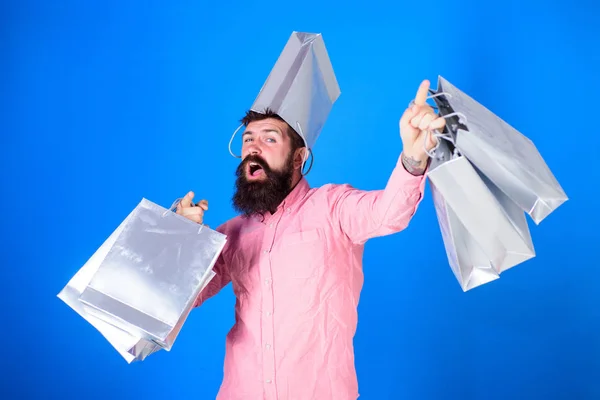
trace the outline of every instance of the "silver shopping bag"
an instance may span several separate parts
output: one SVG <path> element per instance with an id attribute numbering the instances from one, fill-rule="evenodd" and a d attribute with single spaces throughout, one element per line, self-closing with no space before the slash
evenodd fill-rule
<path id="1" fill-rule="evenodd" d="M 294 31 L 288 39 L 250 108 L 254 112 L 263 113 L 268 109 L 276 113 L 291 126 L 302 139 L 308 151 L 305 155 L 304 162 L 307 161 L 322 131 L 330 113 L 341 92 L 322 34 L 316 33 Z M 229 151 L 234 157 L 242 158 L 232 150 L 232 144 L 237 132 L 243 127 L 243 123 L 234 132 L 229 142 Z M 304 175 L 310 171 L 313 161 L 308 168 Z"/>
<path id="2" fill-rule="evenodd" d="M 302 138 L 307 148 L 312 150 L 334 105 L 341 93 L 340 89 L 322 34 L 293 31 L 252 105 L 251 110 L 261 113 L 267 109 L 271 109 L 284 119 Z"/>
<path id="3" fill-rule="evenodd" d="M 212 268 L 226 241 L 225 235 L 180 216 L 147 200 L 143 199 L 61 291 L 57 296 L 99 331 L 128 362 L 140 360 L 161 349 L 170 350 L 197 297 L 214 275 Z"/>
<path id="4" fill-rule="evenodd" d="M 499 274 L 492 265 L 491 261 L 479 244 L 460 221 L 452 209 L 448 205 L 443 196 L 434 184 L 430 182 L 430 186 L 435 209 L 441 232 L 443 241 L 449 264 L 454 275 L 463 290 L 467 291 L 478 286 L 488 283 L 499 278 Z"/>
<path id="5" fill-rule="evenodd" d="M 540 154 L 533 142 L 481 104 L 454 86 L 439 75 L 437 91 L 433 97 L 441 115 L 456 113 L 460 115 L 457 127 L 462 128 L 457 135 L 455 143 L 460 152 L 502 191 L 511 199 L 538 224 L 568 199 L 566 194 Z"/>
<path id="6" fill-rule="evenodd" d="M 501 273 L 535 256 L 535 252 L 524 212 L 479 171 L 446 140 L 440 138 L 427 174 L 447 256 L 452 270 L 462 289 L 466 291 L 499 278 Z"/>

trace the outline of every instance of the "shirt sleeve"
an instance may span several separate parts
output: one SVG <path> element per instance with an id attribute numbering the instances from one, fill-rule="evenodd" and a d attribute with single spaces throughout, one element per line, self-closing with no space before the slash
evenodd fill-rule
<path id="1" fill-rule="evenodd" d="M 381 190 L 368 191 L 356 189 L 348 185 L 341 185 L 340 193 L 333 206 L 333 215 L 342 232 L 355 244 L 361 244 L 372 238 L 387 235 L 401 231 L 405 229 L 414 215 L 423 197 L 426 180 L 426 173 L 420 176 L 414 176 L 404 169 L 400 156 L 385 188 Z"/>
<path id="2" fill-rule="evenodd" d="M 195 302 L 193 307 L 200 307 L 205 301 L 219 293 L 231 280 L 229 272 L 229 265 L 226 260 L 226 252 L 227 248 L 225 248 L 218 257 L 213 268 L 214 276 L 200 293 Z M 220 227 L 215 230 L 222 232 L 223 228 Z"/>
<path id="3" fill-rule="evenodd" d="M 194 304 L 194 308 L 202 305 L 205 301 L 219 293 L 231 280 L 227 271 L 226 265 L 224 261 L 224 257 L 222 253 L 218 258 L 213 268 L 216 275 L 212 278 L 205 288 L 201 291 Z"/>

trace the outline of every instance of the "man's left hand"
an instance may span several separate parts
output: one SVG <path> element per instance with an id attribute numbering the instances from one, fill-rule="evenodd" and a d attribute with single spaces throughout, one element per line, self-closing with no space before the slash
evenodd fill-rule
<path id="1" fill-rule="evenodd" d="M 422 175 L 426 169 L 429 157 L 424 147 L 429 151 L 435 147 L 437 140 L 432 134 L 434 130 L 442 130 L 445 125 L 445 119 L 436 115 L 432 107 L 426 103 L 430 84 L 428 80 L 424 80 L 420 85 L 414 100 L 414 105 L 406 109 L 400 120 L 400 133 L 403 145 L 402 160 L 403 164 L 407 171 L 414 175 Z M 423 145 L 427 138 L 427 144 Z"/>

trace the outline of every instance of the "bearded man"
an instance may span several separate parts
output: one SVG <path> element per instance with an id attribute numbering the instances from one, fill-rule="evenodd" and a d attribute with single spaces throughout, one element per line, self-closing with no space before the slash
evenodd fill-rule
<path id="1" fill-rule="evenodd" d="M 310 187 L 302 171 L 311 149 L 328 113 L 327 100 L 335 101 L 337 87 L 320 35 L 294 34 L 284 50 L 254 106 L 241 121 L 245 129 L 242 136 L 241 162 L 236 172 L 237 177 L 233 205 L 240 214 L 216 228 L 229 238 L 213 269 L 216 275 L 197 299 L 195 306 L 199 306 L 231 282 L 236 299 L 234 325 L 227 336 L 223 381 L 217 398 L 231 400 L 269 399 L 346 400 L 359 398 L 358 385 L 354 362 L 353 340 L 357 324 L 357 306 L 363 282 L 362 259 L 365 244 L 369 239 L 402 231 L 407 227 L 422 198 L 429 151 L 436 141 L 427 131 L 442 130 L 446 123 L 426 103 L 430 83 L 425 79 L 419 87 L 413 104 L 405 110 L 400 120 L 400 133 L 403 147 L 385 189 L 364 192 L 347 184 L 329 184 L 316 188 Z M 193 202 L 194 192 L 189 192 L 177 206 L 177 213 L 202 224 L 208 201 Z M 310 93 L 310 102 L 297 101 L 302 94 Z M 286 59 L 301 60 L 300 53 L 307 63 L 285 63 Z M 277 77 L 288 77 L 295 67 L 296 79 L 292 81 Z M 307 104 L 320 107 L 310 112 L 302 108 Z M 302 73 L 319 65 L 319 73 Z M 315 87 L 324 89 L 315 94 Z"/>

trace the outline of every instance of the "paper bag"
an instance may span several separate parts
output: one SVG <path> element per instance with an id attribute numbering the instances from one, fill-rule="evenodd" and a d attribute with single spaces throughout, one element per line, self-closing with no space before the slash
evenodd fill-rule
<path id="1" fill-rule="evenodd" d="M 499 273 L 496 271 L 489 258 L 481 248 L 479 244 L 460 221 L 452 209 L 448 205 L 443 196 L 434 184 L 430 180 L 430 187 L 446 253 L 450 267 L 455 277 L 459 283 L 464 292 L 476 287 L 490 282 L 499 278 Z"/>
<path id="2" fill-rule="evenodd" d="M 263 113 L 267 108 L 272 110 L 285 120 L 303 139 L 307 148 L 312 150 L 334 105 L 341 93 L 328 52 L 321 34 L 293 31 L 251 107 L 255 112 Z"/>
<path id="3" fill-rule="evenodd" d="M 535 256 L 535 251 L 523 211 L 496 187 L 462 155 L 452 149 L 452 144 L 445 140 L 441 139 L 433 157 L 427 176 L 429 180 L 437 216 L 450 266 L 464 291 L 497 279 L 502 272 Z"/>
<path id="4" fill-rule="evenodd" d="M 197 297 L 214 275 L 212 268 L 226 241 L 225 236 L 143 199 L 131 214 L 127 217 L 60 292 L 58 297 L 98 330 L 128 362 L 140 360 L 161 349 L 170 350 Z"/>
<path id="5" fill-rule="evenodd" d="M 307 161 L 322 131 L 335 103 L 342 94 L 322 34 L 316 33 L 294 31 L 288 39 L 250 108 L 253 112 L 264 113 L 268 109 L 279 115 L 302 139 L 307 149 L 303 162 Z M 240 125 L 234 132 L 229 142 L 229 153 L 237 158 L 242 158 L 231 149 L 234 138 L 243 125 Z M 312 167 L 313 158 L 307 171 L 302 174 L 307 174 Z"/>
<path id="6" fill-rule="evenodd" d="M 485 107 L 440 76 L 438 80 L 437 95 L 434 100 L 439 109 L 440 116 L 455 112 L 461 114 L 460 122 L 462 130 L 456 136 L 456 146 L 464 156 L 525 212 L 538 224 L 568 199 L 565 193 L 535 146 L 534 143 Z"/>

